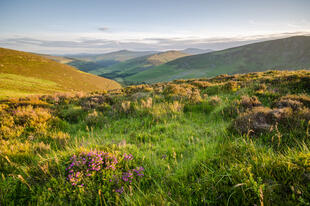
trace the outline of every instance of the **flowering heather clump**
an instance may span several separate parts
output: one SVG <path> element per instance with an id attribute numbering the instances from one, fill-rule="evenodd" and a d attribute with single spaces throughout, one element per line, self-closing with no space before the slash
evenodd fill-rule
<path id="1" fill-rule="evenodd" d="M 128 156 L 125 152 L 123 155 L 123 156 L 125 160 L 132 160 L 133 159 L 133 155 L 132 154 L 128 154 Z"/>
<path id="2" fill-rule="evenodd" d="M 140 177 L 144 176 L 143 172 L 145 168 L 141 167 L 131 168 L 129 165 L 129 161 L 133 160 L 133 155 L 124 153 L 122 157 L 118 158 L 113 154 L 100 151 L 91 151 L 87 153 L 83 152 L 78 155 L 73 155 L 70 159 L 70 164 L 66 169 L 67 177 L 67 181 L 69 181 L 72 186 L 77 187 L 87 187 L 90 182 L 94 180 L 99 184 L 98 187 L 104 186 L 109 192 L 113 191 L 119 193 L 124 193 L 126 186 L 130 186 L 132 182 L 137 180 Z"/>

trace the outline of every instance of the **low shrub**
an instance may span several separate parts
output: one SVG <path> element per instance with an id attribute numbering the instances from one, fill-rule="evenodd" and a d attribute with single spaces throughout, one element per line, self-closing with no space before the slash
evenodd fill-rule
<path id="1" fill-rule="evenodd" d="M 293 109 L 295 111 L 302 108 L 303 107 L 303 103 L 300 102 L 295 100 L 289 99 L 280 99 L 280 100 L 275 102 L 274 105 L 274 107 L 278 108 L 282 108 L 289 107 Z"/>
<path id="2" fill-rule="evenodd" d="M 216 96 L 212 96 L 211 98 L 210 96 L 209 102 L 211 105 L 216 106 L 222 103 L 222 99 L 220 97 Z"/>
<path id="3" fill-rule="evenodd" d="M 195 80 L 191 82 L 191 84 L 199 88 L 200 89 L 204 89 L 208 87 L 213 86 L 213 84 L 207 81 Z"/>
<path id="4" fill-rule="evenodd" d="M 168 99 L 177 100 L 185 100 L 190 99 L 195 88 L 193 85 L 185 83 L 181 84 L 174 84 L 171 83 L 167 84 L 163 92 Z"/>
<path id="5" fill-rule="evenodd" d="M 259 136 L 264 134 L 265 138 L 270 136 L 272 143 L 275 135 L 278 140 L 278 147 L 281 142 L 293 146 L 296 139 L 303 140 L 307 140 L 309 126 L 310 116 L 310 109 L 303 107 L 295 109 L 296 105 L 300 106 L 300 104 L 297 104 L 293 101 L 285 101 L 285 105 L 288 107 L 281 107 L 284 105 L 284 101 L 279 103 L 280 107 L 271 109 L 267 107 L 253 107 L 252 109 L 240 114 L 233 122 L 233 127 L 235 131 L 242 135 Z M 289 105 L 287 103 L 293 103 Z"/>
<path id="6" fill-rule="evenodd" d="M 88 127 L 93 127 L 95 126 L 100 127 L 104 126 L 104 122 L 105 120 L 103 114 L 101 112 L 97 112 L 95 109 L 93 112 L 89 113 L 85 119 L 85 121 Z"/>
<path id="7" fill-rule="evenodd" d="M 9 111 L 4 110 L 0 112 L 0 139 L 5 139 L 18 138 L 22 136 L 26 137 L 31 136 L 38 136 L 46 133 L 48 128 L 49 121 L 52 117 L 51 113 L 47 109 L 39 108 L 34 108 L 30 105 L 26 106 L 18 107 L 17 108 Z"/>
<path id="8" fill-rule="evenodd" d="M 88 198 L 94 200 L 98 195 L 98 191 L 100 191 L 99 195 L 103 198 L 105 203 L 111 203 L 115 201 L 115 198 L 123 193 L 127 193 L 131 192 L 134 183 L 137 183 L 143 175 L 144 168 L 135 166 L 131 162 L 134 157 L 130 154 L 123 154 L 123 156 L 119 156 L 101 151 L 91 151 L 87 152 L 83 152 L 72 156 L 69 161 L 66 170 L 66 179 L 73 189 L 88 195 Z"/>
<path id="9" fill-rule="evenodd" d="M 1 111 L 0 114 L 0 139 L 6 139 L 4 140 L 10 139 L 17 138 L 23 133 L 24 129 L 25 128 L 19 125 L 15 125 L 14 117 L 7 112 L 5 111 Z"/>
<path id="10" fill-rule="evenodd" d="M 250 96 L 242 96 L 240 102 L 239 101 L 240 111 L 246 111 L 248 109 L 252 109 L 254 107 L 262 106 L 262 104 L 256 96 L 248 97 Z"/>
<path id="11" fill-rule="evenodd" d="M 272 110 L 270 108 L 262 107 L 256 107 L 252 110 L 241 114 L 240 115 L 234 122 L 234 127 L 239 133 L 243 134 L 247 134 L 251 133 L 257 135 L 259 135 L 272 129 L 273 121 L 271 118 L 271 114 Z"/>
<path id="12" fill-rule="evenodd" d="M 76 123 L 85 118 L 86 113 L 81 107 L 73 105 L 65 105 L 67 106 L 57 108 L 57 116 L 62 119 L 68 121 L 70 123 Z"/>
<path id="13" fill-rule="evenodd" d="M 131 94 L 139 92 L 153 92 L 153 90 L 152 86 L 146 84 L 142 84 L 140 85 L 131 86 L 124 88 L 123 87 L 123 92 L 125 92 L 127 94 Z"/>
<path id="14" fill-rule="evenodd" d="M 224 88 L 225 90 L 235 92 L 239 90 L 240 89 L 240 85 L 235 81 L 230 81 L 224 84 Z"/>
<path id="15" fill-rule="evenodd" d="M 282 101 L 287 100 L 299 101 L 299 102 L 303 103 L 303 105 L 310 108 L 310 96 L 306 95 L 287 95 L 281 98 Z"/>
<path id="16" fill-rule="evenodd" d="M 19 107 L 15 110 L 13 111 L 14 119 L 15 124 L 24 127 L 26 132 L 31 133 L 45 133 L 47 129 L 48 125 L 48 119 L 49 121 L 52 117 L 52 116 L 48 110 L 41 108 L 33 108 L 30 104 L 29 106 L 23 107 Z"/>

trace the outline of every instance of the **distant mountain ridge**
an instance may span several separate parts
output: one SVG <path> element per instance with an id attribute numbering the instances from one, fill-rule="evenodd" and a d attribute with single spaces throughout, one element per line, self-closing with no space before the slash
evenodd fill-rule
<path id="1" fill-rule="evenodd" d="M 157 58 L 166 58 L 170 61 L 176 59 L 172 57 L 175 55 L 171 53 L 174 50 L 162 52 L 156 51 L 137 51 L 123 50 L 119 50 L 119 51 L 107 53 L 99 54 L 76 54 L 60 56 L 42 55 L 53 60 L 73 66 L 77 68 L 82 71 L 95 74 L 100 75 L 114 69 L 108 68 L 114 65 L 116 65 L 115 67 L 122 66 L 122 64 L 118 64 L 124 62 L 141 57 L 145 57 L 160 54 L 166 53 L 165 56 L 161 55 L 157 57 L 150 57 L 155 59 L 149 59 L 151 66 L 162 64 L 168 62 L 164 60 L 160 60 Z M 206 50 L 195 48 L 188 48 L 186 49 L 174 52 L 179 52 L 184 54 L 183 56 L 195 54 L 198 54 L 210 52 L 213 50 Z M 183 57 L 180 55 L 176 55 L 176 57 Z M 159 61 L 157 63 L 151 61 Z M 167 56 L 172 55 L 171 58 Z M 146 67 L 141 66 L 145 69 Z M 131 64 L 131 62 L 126 62 Z M 112 75 L 113 77 L 116 75 Z M 169 53 L 165 52 L 171 52 Z"/>
<path id="2" fill-rule="evenodd" d="M 296 36 L 287 38 L 260 42 L 218 51 L 214 51 L 191 48 L 179 51 L 155 52 L 150 52 L 151 54 L 123 50 L 106 54 L 107 56 L 100 60 L 100 55 L 91 55 L 93 60 L 75 60 L 68 63 L 84 71 L 112 79 L 125 84 L 148 83 L 164 81 L 170 81 L 176 79 L 182 79 L 206 77 L 210 77 L 222 74 L 231 74 L 263 71 L 268 70 L 286 70 L 305 69 L 310 68 L 310 36 Z M 189 55 L 189 53 L 201 53 L 203 54 Z M 144 56 L 133 57 L 137 55 L 142 55 Z M 125 61 L 122 55 L 126 56 Z"/>
<path id="3" fill-rule="evenodd" d="M 189 78 L 211 77 L 222 74 L 230 74 L 256 72 L 270 70 L 293 70 L 310 68 L 310 36 L 296 36 L 287 38 L 255 43 L 233 48 L 202 54 L 183 57 L 166 63 L 145 71 L 140 72 L 127 78 L 128 81 L 137 82 L 153 82 L 168 81 L 176 79 Z"/>
<path id="4" fill-rule="evenodd" d="M 207 49 L 191 48 L 186 48 L 188 49 L 180 50 L 180 52 L 181 52 L 192 55 L 194 55 L 206 53 L 212 52 L 215 51 L 211 49 Z"/>
<path id="5" fill-rule="evenodd" d="M 151 69 L 154 67 L 179 58 L 184 57 L 189 55 L 178 51 L 165 51 L 167 52 L 163 52 L 145 56 L 139 57 L 132 59 L 116 64 L 113 65 L 109 67 L 96 70 L 92 70 L 91 72 L 98 75 L 113 79 L 115 79 L 121 82 L 132 75 L 134 75 L 140 72 Z"/>
<path id="6" fill-rule="evenodd" d="M 77 55 L 70 55 L 65 57 L 69 57 L 74 58 L 76 59 L 86 61 L 90 61 L 94 62 L 106 60 L 113 60 L 119 62 L 121 62 L 138 57 L 148 55 L 158 53 L 155 51 L 135 51 L 123 50 L 119 50 L 119 51 L 107 53 L 99 54 L 87 54 L 83 55 L 79 54 Z"/>

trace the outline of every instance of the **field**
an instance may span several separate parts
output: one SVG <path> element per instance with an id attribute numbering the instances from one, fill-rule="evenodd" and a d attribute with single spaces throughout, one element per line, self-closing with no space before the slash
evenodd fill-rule
<path id="1" fill-rule="evenodd" d="M 309 150 L 310 106 L 310 71 L 272 71 L 235 75 L 221 75 L 213 78 L 203 79 L 177 80 L 166 83 L 132 86 L 108 92 L 102 92 L 32 96 L 2 100 L 0 106 L 0 205 L 262 205 L 310 205 L 310 154 Z"/>

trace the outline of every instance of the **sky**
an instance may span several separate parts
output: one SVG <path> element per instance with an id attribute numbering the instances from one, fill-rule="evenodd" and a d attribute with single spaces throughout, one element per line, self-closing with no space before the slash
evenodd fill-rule
<path id="1" fill-rule="evenodd" d="M 30 0 L 0 0 L 0 47 L 39 53 L 55 54 L 102 53 L 124 49 L 133 50 L 178 50 L 188 48 L 197 48 L 218 50 L 254 42 L 297 35 L 310 35 L 310 0 L 138 0 Z"/>

